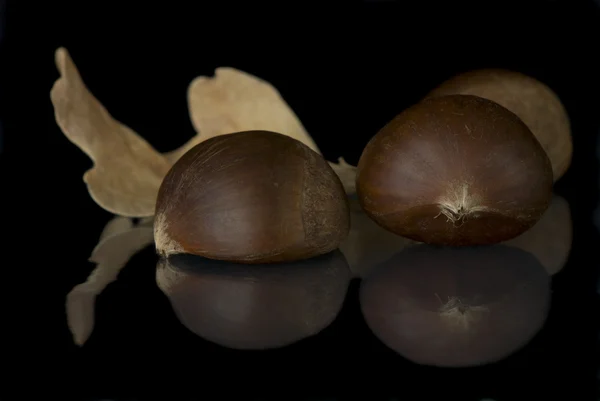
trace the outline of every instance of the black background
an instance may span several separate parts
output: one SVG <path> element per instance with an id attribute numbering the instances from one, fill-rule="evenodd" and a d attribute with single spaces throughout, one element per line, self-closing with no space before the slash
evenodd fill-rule
<path id="1" fill-rule="evenodd" d="M 600 13 L 593 2 L 567 0 L 538 2 L 485 2 L 481 4 L 421 2 L 418 7 L 387 1 L 251 4 L 191 2 L 8 2 L 1 58 L 1 116 L 5 133 L 1 170 L 4 243 L 4 329 L 7 370 L 6 389 L 20 387 L 21 395 L 41 391 L 47 395 L 91 399 L 95 397 L 153 399 L 225 398 L 234 393 L 251 397 L 260 394 L 286 399 L 308 395 L 330 396 L 368 391 L 368 398 L 427 399 L 442 397 L 465 400 L 482 398 L 519 399 L 525 396 L 591 399 L 595 389 L 598 301 L 594 296 L 599 238 L 591 220 L 598 200 L 595 146 L 599 120 L 600 59 Z M 188 83 L 197 75 L 211 75 L 217 66 L 233 66 L 269 81 L 280 91 L 330 161 L 342 156 L 355 165 L 365 144 L 387 121 L 451 75 L 476 68 L 497 67 L 517 70 L 538 78 L 557 92 L 571 115 L 575 156 L 571 168 L 555 189 L 571 203 L 575 233 L 571 259 L 565 270 L 555 277 L 553 307 L 545 330 L 525 349 L 503 362 L 479 369 L 445 370 L 414 366 L 385 348 L 368 331 L 358 309 L 357 282 L 351 284 L 345 306 L 335 323 L 318 336 L 282 350 L 263 352 L 229 351 L 200 340 L 177 323 L 167 300 L 154 285 L 155 256 L 151 248 L 136 256 L 116 281 L 98 298 L 96 330 L 83 349 L 73 345 L 64 320 L 64 296 L 76 284 L 84 281 L 93 266 L 86 261 L 110 215 L 92 201 L 81 178 L 92 162 L 61 133 L 54 120 L 49 91 L 57 75 L 52 55 L 58 46 L 67 46 L 88 87 L 117 119 L 134 129 L 160 151 L 174 150 L 194 134 L 189 120 L 185 95 Z"/>

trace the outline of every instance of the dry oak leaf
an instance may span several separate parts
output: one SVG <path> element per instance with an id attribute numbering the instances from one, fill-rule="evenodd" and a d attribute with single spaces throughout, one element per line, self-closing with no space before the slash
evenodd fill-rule
<path id="1" fill-rule="evenodd" d="M 282 97 L 276 88 L 267 82 L 249 74 L 229 67 L 216 68 L 214 77 L 199 76 L 190 83 L 187 94 L 189 112 L 192 123 L 198 135 L 191 139 L 181 148 L 166 154 L 168 159 L 174 162 L 192 147 L 202 141 L 212 137 L 235 132 L 255 130 L 264 130 L 276 132 L 289 136 L 303 143 L 320 154 L 319 149 L 296 115 Z"/>
<path id="2" fill-rule="evenodd" d="M 83 178 L 94 201 L 106 210 L 118 215 L 136 217 L 150 216 L 154 214 L 156 195 L 162 180 L 170 167 L 168 161 L 149 144 L 132 130 L 114 119 L 97 99 L 89 92 L 67 50 L 60 47 L 55 54 L 55 61 L 60 77 L 55 83 L 51 91 L 51 99 L 54 106 L 56 122 L 67 137 L 92 159 L 94 167 L 86 172 Z"/>
<path id="3" fill-rule="evenodd" d="M 272 85 L 249 74 L 230 68 L 217 68 L 214 77 L 197 77 L 188 87 L 188 103 L 191 120 L 198 134 L 180 148 L 162 155 L 130 128 L 115 120 L 98 100 L 88 90 L 66 48 L 58 48 L 55 54 L 55 63 L 60 74 L 51 91 L 51 99 L 54 106 L 56 122 L 67 137 L 94 161 L 94 167 L 84 174 L 84 180 L 94 201 L 106 210 L 118 215 L 134 217 L 153 216 L 157 193 L 163 178 L 170 167 L 184 153 L 199 142 L 215 136 L 238 131 L 261 129 L 283 133 L 300 141 L 320 153 L 318 148 L 295 114 Z M 345 163 L 343 167 L 330 162 L 335 171 L 347 171 L 355 168 Z M 354 191 L 352 186 L 346 190 Z"/>
<path id="4" fill-rule="evenodd" d="M 352 165 L 348 164 L 343 157 L 338 157 L 338 163 L 329 162 L 329 164 L 340 179 L 347 195 L 351 196 L 356 194 L 356 177 L 357 167 Z"/>

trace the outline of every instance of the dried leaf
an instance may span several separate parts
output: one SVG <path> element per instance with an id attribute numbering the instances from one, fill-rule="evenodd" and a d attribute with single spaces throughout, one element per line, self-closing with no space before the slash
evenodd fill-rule
<path id="1" fill-rule="evenodd" d="M 329 164 L 340 179 L 346 191 L 347 195 L 352 195 L 356 193 L 356 172 L 357 168 L 347 163 L 343 157 L 338 158 L 338 163 L 329 162 Z"/>
<path id="2" fill-rule="evenodd" d="M 89 91 L 82 80 L 76 67 L 65 48 L 58 48 L 55 54 L 55 61 L 60 77 L 55 83 L 51 91 L 51 99 L 54 106 L 56 122 L 68 139 L 76 145 L 92 159 L 94 167 L 86 172 L 83 178 L 87 184 L 90 195 L 101 207 L 117 215 L 136 217 L 150 216 L 154 214 L 155 203 L 158 190 L 164 176 L 170 167 L 166 159 L 132 130 L 114 119 L 103 106 Z"/>
<path id="3" fill-rule="evenodd" d="M 191 147 L 208 138 L 237 131 L 261 129 L 283 133 L 302 142 L 319 153 L 318 148 L 297 117 L 275 88 L 267 82 L 244 72 L 231 68 L 217 68 L 214 78 L 201 76 L 192 81 L 188 89 L 188 102 L 191 119 L 198 134 L 180 148 L 162 155 L 130 128 L 115 120 L 87 88 L 69 54 L 65 48 L 58 48 L 55 54 L 55 62 L 61 76 L 55 83 L 51 91 L 51 99 L 55 109 L 55 116 L 57 123 L 65 135 L 92 159 L 94 167 L 84 174 L 84 178 L 91 196 L 102 208 L 118 215 L 132 217 L 153 216 L 157 193 L 164 176 L 172 164 Z M 353 168 L 340 159 L 340 164 L 330 163 L 343 182 L 347 192 L 354 193 L 354 182 L 346 178 Z"/>
<path id="4" fill-rule="evenodd" d="M 102 242 L 103 239 L 122 232 L 126 231 L 130 229 L 134 226 L 134 221 L 130 218 L 120 216 L 116 216 L 107 223 L 104 228 L 100 236 L 99 243 Z"/>
<path id="5" fill-rule="evenodd" d="M 303 143 L 320 154 L 319 149 L 296 115 L 274 87 L 269 83 L 247 73 L 231 68 L 224 67 L 216 69 L 214 77 L 199 76 L 191 82 L 188 88 L 188 106 L 192 123 L 198 135 L 190 140 L 180 148 L 165 155 L 173 163 L 189 149 L 202 141 L 215 136 L 236 132 L 250 130 L 267 130 L 287 135 Z"/>
<path id="6" fill-rule="evenodd" d="M 102 239 L 93 251 L 89 260 L 97 265 L 85 282 L 74 287 L 67 296 L 66 305 L 67 322 L 75 343 L 80 346 L 85 343 L 93 331 L 95 316 L 94 310 L 96 297 L 112 282 L 116 279 L 120 271 L 135 254 L 153 243 L 153 230 L 151 225 L 140 225 L 128 228 L 123 226 L 121 218 L 117 217 L 109 222 L 105 228 L 104 233 L 108 232 L 117 227 L 116 231 Z"/>

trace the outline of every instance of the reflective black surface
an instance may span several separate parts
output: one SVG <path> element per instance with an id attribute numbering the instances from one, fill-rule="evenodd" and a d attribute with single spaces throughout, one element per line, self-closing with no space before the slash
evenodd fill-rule
<path id="1" fill-rule="evenodd" d="M 423 399 L 444 394 L 492 395 L 501 400 L 516 392 L 539 393 L 562 387 L 547 381 L 567 378 L 573 382 L 586 383 L 585 373 L 593 375 L 593 355 L 586 352 L 581 335 L 563 326 L 586 328 L 585 316 L 571 313 L 578 298 L 567 291 L 574 264 L 544 265 L 540 259 L 548 252 L 563 261 L 572 254 L 570 236 L 570 213 L 555 213 L 550 226 L 542 221 L 524 237 L 507 244 L 469 248 L 440 248 L 396 239 L 364 217 L 362 212 L 353 206 L 353 232 L 344 244 L 345 254 L 339 251 L 299 262 L 267 265 L 240 265 L 188 255 L 159 259 L 150 247 L 132 258 L 117 280 L 98 297 L 96 329 L 84 347 L 70 349 L 72 374 L 89 386 L 97 385 L 105 393 L 117 393 L 124 387 L 143 393 L 144 378 L 129 374 L 132 368 L 149 376 L 160 370 L 160 380 L 179 383 L 173 397 L 194 393 L 198 376 L 216 383 L 224 375 L 260 393 L 261 380 L 276 380 L 280 385 L 297 386 L 310 377 L 311 388 L 344 385 L 351 374 L 361 381 L 382 381 L 388 389 L 401 377 L 406 391 L 423 393 Z M 102 372 L 110 368 L 111 380 L 99 380 L 84 372 Z M 422 388 L 423 380 L 437 380 L 439 387 Z M 469 389 L 455 387 L 459 381 L 470 380 Z M 566 206 L 557 195 L 554 204 Z"/>
<path id="2" fill-rule="evenodd" d="M 599 236 L 592 219 L 598 200 L 596 145 L 599 123 L 598 12 L 592 1 L 502 2 L 485 9 L 440 6 L 417 11 L 396 1 L 355 5 L 330 10 L 295 7 L 246 10 L 200 4 L 182 10 L 166 5 L 127 8 L 124 3 L 48 2 L 37 5 L 8 1 L 2 52 L 1 100 L 4 137 L 1 166 L 4 243 L 3 359 L 5 370 L 1 399 L 159 399 L 178 400 L 243 397 L 248 399 L 343 398 L 433 400 L 594 399 L 597 390 L 599 297 L 597 293 Z M 504 272 L 494 260 L 481 268 L 491 275 L 477 278 L 436 264 L 426 264 L 427 275 L 408 265 L 396 292 L 393 274 L 372 282 L 378 298 L 397 302 L 402 293 L 418 304 L 402 318 L 421 319 L 420 310 L 465 315 L 464 303 L 477 294 L 493 303 L 481 340 L 454 338 L 458 346 L 442 354 L 448 358 L 477 350 L 493 353 L 467 362 L 498 361 L 478 367 L 442 368 L 413 363 L 439 335 L 428 327 L 403 347 L 396 346 L 364 317 L 361 296 L 379 265 L 409 249 L 410 245 L 375 228 L 356 211 L 349 242 L 339 246 L 354 277 L 348 285 L 343 265 L 306 261 L 306 267 L 261 267 L 265 274 L 198 260 L 187 276 L 209 289 L 206 299 L 192 292 L 173 301 L 160 290 L 156 277 L 158 259 L 151 245 L 133 257 L 112 284 L 96 297 L 96 326 L 84 347 L 74 345 L 65 314 L 65 297 L 73 287 L 85 281 L 95 265 L 87 261 L 110 215 L 91 200 L 81 175 L 92 166 L 90 160 L 63 136 L 55 121 L 48 93 L 57 75 L 52 54 L 59 45 L 68 47 L 91 90 L 114 116 L 142 134 L 161 152 L 171 151 L 193 136 L 185 96 L 189 81 L 225 65 L 248 71 L 274 84 L 302 121 L 329 161 L 343 155 L 354 166 L 369 138 L 390 119 L 451 75 L 480 67 L 512 68 L 544 81 L 559 95 L 571 118 L 575 152 L 570 170 L 555 186 L 555 192 L 569 203 L 573 246 L 563 247 L 570 223 L 531 231 L 527 245 L 504 244 L 530 254 L 540 262 L 511 263 Z M 397 310 L 374 307 L 388 321 Z M 180 304 L 198 320 L 185 322 Z M 401 319 L 397 327 L 411 326 Z"/>
<path id="3" fill-rule="evenodd" d="M 321 386 L 343 385 L 351 373 L 364 381 L 381 380 L 391 385 L 402 375 L 404 388 L 428 397 L 449 392 L 465 394 L 465 389 L 452 387 L 466 376 L 473 381 L 466 392 L 478 396 L 492 392 L 497 400 L 515 393 L 506 381 L 526 392 L 555 388 L 547 383 L 548 378 L 578 380 L 571 368 L 583 374 L 582 363 L 593 361 L 573 332 L 563 330 L 564 323 L 585 328 L 584 316 L 572 316 L 573 298 L 564 298 L 564 280 L 568 280 L 569 263 L 553 276 L 555 294 L 551 297 L 550 273 L 533 254 L 517 247 L 506 245 L 468 249 L 438 248 L 414 244 L 400 248 L 370 270 L 357 266 L 366 278 L 349 283 L 350 273 L 345 257 L 340 252 L 301 262 L 263 266 L 243 266 L 184 255 L 160 261 L 149 248 L 133 258 L 117 280 L 97 300 L 97 326 L 89 341 L 81 348 L 70 351 L 74 377 L 107 393 L 117 393 L 125 386 L 145 394 L 143 377 L 129 373 L 132 368 L 151 376 L 159 368 L 161 380 L 180 383 L 174 396 L 194 393 L 197 374 L 216 382 L 226 375 L 260 392 L 260 378 L 268 377 L 285 386 L 297 386 L 307 377 Z M 431 377 L 451 390 L 432 387 L 423 391 L 421 382 Z M 110 368 L 111 380 L 93 378 L 85 372 L 101 372 Z M 435 368 L 426 365 L 459 366 L 484 366 L 457 370 Z M 359 240 L 353 246 L 363 246 L 364 253 L 379 249 Z M 386 238 L 387 232 L 374 230 L 370 241 Z M 183 363 L 181 368 L 163 369 Z M 331 369 L 340 372 L 332 378 Z"/>

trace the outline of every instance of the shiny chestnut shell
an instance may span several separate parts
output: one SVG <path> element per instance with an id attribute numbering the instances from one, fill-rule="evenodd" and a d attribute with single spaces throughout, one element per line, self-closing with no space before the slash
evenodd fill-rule
<path id="1" fill-rule="evenodd" d="M 401 113 L 378 132 L 367 145 L 359 161 L 357 175 L 357 191 L 361 205 L 369 216 L 382 226 L 395 233 L 420 242 L 444 245 L 464 245 L 493 244 L 513 238 L 531 228 L 541 217 L 551 201 L 553 180 L 551 164 L 543 148 L 525 124 L 513 113 L 493 101 L 470 95 L 453 95 L 426 99 Z"/>
<path id="2" fill-rule="evenodd" d="M 175 163 L 164 179 L 158 194 L 155 221 L 155 241 L 159 254 L 166 255 L 181 253 L 194 254 L 208 258 L 243 263 L 269 263 L 300 260 L 327 253 L 337 248 L 349 232 L 349 210 L 346 196 L 340 180 L 323 157 L 302 143 L 285 135 L 266 131 L 248 131 L 214 137 L 202 142 L 191 149 Z"/>

